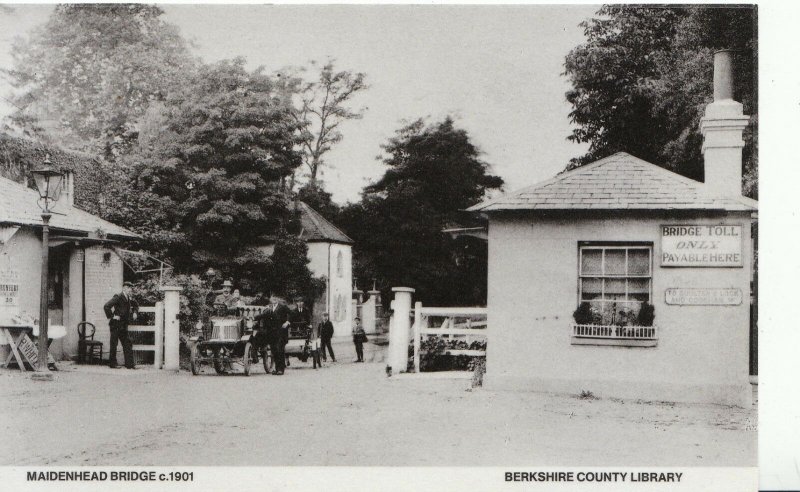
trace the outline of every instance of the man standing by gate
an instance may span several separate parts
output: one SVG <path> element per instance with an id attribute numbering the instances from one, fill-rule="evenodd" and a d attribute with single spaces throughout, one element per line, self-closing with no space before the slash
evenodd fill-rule
<path id="1" fill-rule="evenodd" d="M 121 293 L 114 295 L 104 306 L 104 310 L 106 315 L 109 320 L 110 338 L 109 367 L 113 368 L 117 368 L 116 352 L 118 340 L 122 345 L 125 363 L 125 367 L 129 369 L 135 369 L 133 358 L 132 344 L 128 336 L 128 326 L 131 321 L 136 321 L 138 314 L 138 304 L 131 298 L 132 286 L 132 282 L 124 282 Z"/>

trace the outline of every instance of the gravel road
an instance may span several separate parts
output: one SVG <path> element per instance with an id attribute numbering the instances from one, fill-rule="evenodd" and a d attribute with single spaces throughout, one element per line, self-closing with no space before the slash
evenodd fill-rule
<path id="1" fill-rule="evenodd" d="M 2 433 L 1 465 L 437 465 L 756 466 L 756 410 L 715 406 L 584 399 L 564 395 L 500 392 L 469 388 L 469 380 L 387 378 L 381 361 L 356 364 L 346 360 L 316 371 L 295 361 L 282 378 L 264 374 L 261 368 L 248 378 L 240 375 L 216 376 L 212 370 L 197 378 L 186 372 L 171 374 L 150 370 L 131 371 L 63 364 L 53 383 L 34 382 L 16 370 L 0 371 L 0 426 Z"/>

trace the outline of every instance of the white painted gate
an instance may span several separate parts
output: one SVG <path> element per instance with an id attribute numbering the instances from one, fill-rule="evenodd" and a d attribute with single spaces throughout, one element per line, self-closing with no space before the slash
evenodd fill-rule
<path id="1" fill-rule="evenodd" d="M 488 338 L 487 325 L 487 320 L 471 321 L 470 317 L 486 317 L 488 308 L 466 307 L 423 307 L 422 303 L 416 302 L 414 310 L 413 338 L 414 354 L 414 369 L 416 373 L 420 374 L 420 346 L 423 338 L 432 335 L 454 339 L 462 336 L 469 346 L 476 338 Z M 445 355 L 456 356 L 460 355 L 473 356 L 486 356 L 486 350 L 449 349 L 445 351 Z M 432 327 L 430 321 L 434 317 L 444 317 L 442 324 L 436 327 Z"/>
<path id="2" fill-rule="evenodd" d="M 138 365 L 147 365 L 151 364 L 157 369 L 162 368 L 164 359 L 164 302 L 157 302 L 155 306 L 143 306 L 139 308 L 139 319 L 145 318 L 152 319 L 152 322 L 145 324 L 129 325 L 128 329 L 129 335 L 133 342 L 134 362 Z M 152 354 L 152 364 L 150 361 L 150 354 Z"/>

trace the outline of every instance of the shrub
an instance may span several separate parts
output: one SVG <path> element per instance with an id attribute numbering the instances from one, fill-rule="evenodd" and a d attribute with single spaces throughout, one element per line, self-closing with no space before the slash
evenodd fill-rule
<path id="1" fill-rule="evenodd" d="M 586 302 L 582 302 L 578 307 L 573 313 L 573 317 L 577 325 L 578 324 L 589 324 L 593 323 L 593 318 L 594 318 L 590 303 Z"/>
<path id="2" fill-rule="evenodd" d="M 486 357 L 476 357 L 470 362 L 470 366 L 473 370 L 472 387 L 478 387 L 482 386 L 483 381 L 483 377 L 486 371 Z"/>
<path id="3" fill-rule="evenodd" d="M 447 350 L 486 350 L 486 340 L 481 340 L 467 344 L 465 340 L 447 339 L 434 336 L 423 339 L 420 344 L 420 372 L 453 371 L 474 370 L 475 361 L 486 357 L 463 355 L 452 356 L 443 354 Z M 408 354 L 407 371 L 412 372 L 414 368 L 414 349 L 412 340 L 409 345 Z"/>
<path id="4" fill-rule="evenodd" d="M 163 292 L 159 290 L 160 285 L 175 285 L 182 287 L 179 312 L 180 329 L 182 333 L 190 333 L 198 320 L 204 320 L 210 315 L 210 309 L 206 303 L 207 296 L 211 290 L 205 281 L 196 275 L 189 275 L 180 274 L 176 275 L 165 275 L 162 284 L 160 284 L 157 275 L 141 279 L 134 283 L 133 296 L 141 305 L 153 305 L 157 302 L 163 300 Z"/>
<path id="5" fill-rule="evenodd" d="M 645 301 L 641 306 L 640 310 L 638 314 L 638 325 L 643 326 L 652 326 L 655 318 L 654 307 L 653 305 Z"/>

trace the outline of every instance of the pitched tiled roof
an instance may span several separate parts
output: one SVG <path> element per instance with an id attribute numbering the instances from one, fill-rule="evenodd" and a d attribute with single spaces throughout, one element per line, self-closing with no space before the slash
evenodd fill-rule
<path id="1" fill-rule="evenodd" d="M 0 177 L 0 224 L 29 225 L 42 226 L 41 211 L 38 205 L 39 196 L 38 192 L 7 178 Z M 50 222 L 51 227 L 75 232 L 92 233 L 100 229 L 107 235 L 131 239 L 140 237 L 134 233 L 77 208 L 68 206 L 64 203 L 56 202 Z"/>
<path id="2" fill-rule="evenodd" d="M 302 201 L 297 201 L 297 207 L 300 212 L 301 227 L 302 227 L 299 237 L 305 241 L 332 242 L 350 244 L 354 243 L 347 235 L 327 220 L 315 210 Z"/>
<path id="3" fill-rule="evenodd" d="M 626 153 L 621 152 L 560 175 L 554 178 L 471 207 L 467 211 L 486 212 L 509 210 L 703 210 L 756 211 L 757 201 L 741 196 L 719 196 L 710 192 L 704 184 L 679 175 Z"/>

